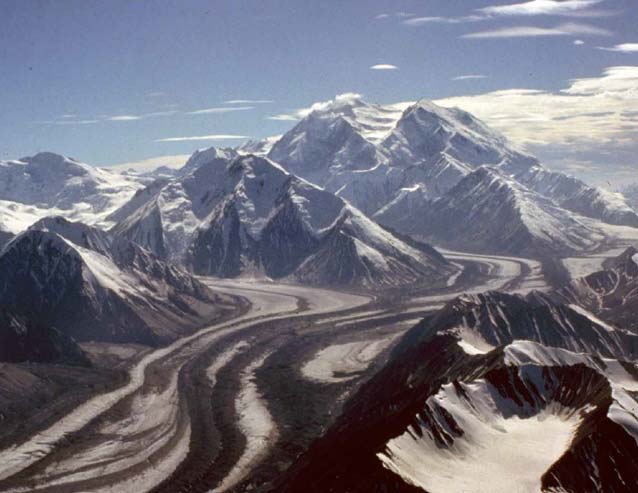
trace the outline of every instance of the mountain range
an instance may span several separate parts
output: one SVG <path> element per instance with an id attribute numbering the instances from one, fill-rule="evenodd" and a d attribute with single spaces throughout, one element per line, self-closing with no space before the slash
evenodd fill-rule
<path id="1" fill-rule="evenodd" d="M 409 244 L 379 226 L 343 199 L 291 174 L 267 158 L 251 155 L 235 155 L 214 150 L 194 155 L 187 163 L 183 175 L 160 186 L 154 183 L 123 206 L 127 216 L 112 229 L 113 233 L 127 238 L 147 248 L 158 256 L 183 263 L 199 274 L 226 277 L 242 275 L 263 275 L 275 279 L 287 279 L 311 284 L 380 286 L 417 282 L 425 278 L 430 281 L 443 280 L 455 271 L 433 248 L 423 244 Z"/>
<path id="2" fill-rule="evenodd" d="M 345 198 L 366 213 L 373 215 L 400 198 L 415 193 L 419 199 L 411 199 L 422 205 L 445 194 L 464 177 L 483 165 L 500 168 L 527 188 L 551 200 L 558 206 L 579 214 L 614 224 L 638 226 L 638 215 L 622 195 L 589 186 L 579 180 L 544 168 L 537 159 L 510 146 L 505 138 L 468 113 L 457 108 L 443 108 L 425 100 L 409 105 L 401 112 L 402 105 L 385 106 L 367 103 L 356 95 L 319 105 L 273 145 L 268 156 L 292 172 Z M 418 217 L 418 208 L 407 213 Z"/>
<path id="3" fill-rule="evenodd" d="M 533 292 L 525 296 L 493 292 L 459 297 L 409 331 L 394 350 L 386 366 L 354 395 L 337 421 L 296 462 L 278 486 L 277 491 L 318 491 L 351 491 L 436 492 L 457 491 L 494 492 L 523 491 L 593 491 L 626 492 L 638 488 L 638 442 L 638 368 L 635 363 L 638 347 L 635 321 L 628 321 L 624 314 L 637 308 L 634 291 L 628 288 L 590 311 L 574 301 L 590 299 L 602 280 L 622 278 L 628 287 L 638 279 L 636 250 L 629 250 L 611 264 L 609 269 L 575 282 L 571 287 L 548 294 Z"/>
<path id="4" fill-rule="evenodd" d="M 223 277 L 260 277 L 300 283 L 373 289 L 410 284 L 445 286 L 458 272 L 458 266 L 447 261 L 430 243 L 470 251 L 524 256 L 543 259 L 575 255 L 595 250 L 607 239 L 606 224 L 638 226 L 638 216 L 622 195 L 591 187 L 572 177 L 547 170 L 533 157 L 510 146 L 505 138 L 468 113 L 422 101 L 412 104 L 381 105 L 368 103 L 355 95 L 343 95 L 330 102 L 319 103 L 286 134 L 229 148 L 212 148 L 196 151 L 181 168 L 140 173 L 95 168 L 74 159 L 46 152 L 0 164 L 0 301 L 7 327 L 58 328 L 71 338 L 160 343 L 179 336 L 178 324 L 194 327 L 217 309 L 227 310 L 228 300 L 216 299 L 192 274 Z M 87 330 L 86 320 L 99 320 Z"/>

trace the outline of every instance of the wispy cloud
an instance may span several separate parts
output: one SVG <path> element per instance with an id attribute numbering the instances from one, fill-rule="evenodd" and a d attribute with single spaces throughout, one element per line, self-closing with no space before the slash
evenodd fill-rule
<path id="1" fill-rule="evenodd" d="M 612 47 L 598 47 L 598 49 L 615 52 L 626 53 L 638 53 L 638 43 L 622 43 L 624 44 L 619 44 Z"/>
<path id="2" fill-rule="evenodd" d="M 239 104 L 269 104 L 274 102 L 273 100 L 269 100 L 263 99 L 264 100 L 250 99 L 236 99 L 234 100 L 230 100 L 224 101 L 224 104 L 230 104 L 228 105 Z"/>
<path id="3" fill-rule="evenodd" d="M 515 26 L 482 31 L 466 34 L 460 37 L 467 39 L 515 38 L 522 37 L 541 37 L 564 36 L 587 35 L 609 36 L 613 34 L 608 30 L 587 24 L 575 23 L 564 23 L 557 26 L 549 28 L 533 26 Z"/>
<path id="4" fill-rule="evenodd" d="M 107 120 L 112 121 L 133 121 L 140 120 L 144 117 L 143 116 L 137 115 L 114 115 L 116 116 L 111 116 L 106 118 Z"/>
<path id="5" fill-rule="evenodd" d="M 166 93 L 161 91 L 153 91 L 155 92 L 150 92 L 146 94 L 147 97 L 154 98 L 166 96 Z"/>
<path id="6" fill-rule="evenodd" d="M 270 100 L 230 100 L 223 102 L 229 106 L 224 106 L 200 109 L 189 111 L 180 111 L 173 109 L 136 114 L 100 115 L 90 118 L 80 118 L 75 114 L 64 114 L 54 120 L 40 121 L 35 123 L 57 125 L 84 125 L 105 122 L 128 122 L 144 120 L 153 118 L 177 115 L 184 115 L 221 114 L 225 113 L 250 110 L 254 109 L 254 106 L 232 106 L 250 102 L 255 104 L 270 103 Z"/>
<path id="7" fill-rule="evenodd" d="M 435 23 L 456 24 L 486 21 L 503 17 L 559 16 L 592 18 L 615 15 L 616 11 L 596 9 L 592 9 L 604 0 L 531 0 L 514 4 L 498 5 L 477 9 L 471 14 L 456 17 L 434 16 L 414 16 L 402 22 L 409 26 L 418 26 Z"/>
<path id="8" fill-rule="evenodd" d="M 280 114 L 272 115 L 265 118 L 269 120 L 280 121 L 296 121 L 303 117 L 297 113 L 286 114 L 284 113 L 285 114 Z"/>
<path id="9" fill-rule="evenodd" d="M 71 119 L 63 119 L 59 120 L 50 120 L 40 121 L 34 122 L 38 124 L 53 125 L 87 125 L 99 123 L 102 120 L 94 119 L 73 120 Z"/>
<path id="10" fill-rule="evenodd" d="M 377 65 L 373 65 L 369 68 L 372 70 L 398 70 L 398 66 L 391 64 L 375 64 Z"/>
<path id="11" fill-rule="evenodd" d="M 405 20 L 403 23 L 409 26 L 419 26 L 427 24 L 457 24 L 482 21 L 487 19 L 487 17 L 482 15 L 467 15 L 469 16 L 453 17 L 432 16 L 416 17 Z"/>
<path id="12" fill-rule="evenodd" d="M 579 46 L 581 46 L 585 44 L 586 43 L 582 40 L 579 39 L 575 40 L 574 40 L 573 44 Z"/>
<path id="13" fill-rule="evenodd" d="M 602 0 L 531 0 L 526 2 L 504 5 L 498 5 L 477 9 L 478 12 L 491 16 L 525 16 L 552 15 L 581 16 L 583 12 L 602 2 Z"/>
<path id="14" fill-rule="evenodd" d="M 411 17 L 415 15 L 414 13 L 399 11 L 401 12 L 387 13 L 382 13 L 376 16 L 375 15 L 375 19 L 380 19 L 393 18 L 391 17 L 398 18 L 404 18 Z"/>
<path id="15" fill-rule="evenodd" d="M 219 114 L 240 111 L 245 111 L 254 109 L 254 106 L 229 106 L 225 107 L 214 107 L 196 110 L 186 113 L 192 115 L 209 114 Z"/>
<path id="16" fill-rule="evenodd" d="M 235 140 L 248 139 L 248 136 L 231 134 L 210 134 L 212 135 L 195 136 L 173 137 L 158 139 L 155 140 L 155 142 L 172 142 L 195 141 L 208 141 L 231 140 Z"/>
<path id="17" fill-rule="evenodd" d="M 626 144 L 635 141 L 634 135 L 638 129 L 636 118 L 638 114 L 638 66 L 617 66 L 608 68 L 599 76 L 572 80 L 567 88 L 557 92 L 529 89 L 514 89 L 495 91 L 479 95 L 448 98 L 436 102 L 444 106 L 457 106 L 469 111 L 504 133 L 515 142 L 523 146 L 532 145 L 561 145 L 572 148 L 581 147 L 587 148 Z"/>
<path id="18" fill-rule="evenodd" d="M 488 77 L 487 75 L 475 74 L 477 75 L 463 75 L 455 77 L 454 77 L 450 80 L 456 81 L 473 80 L 484 79 Z"/>

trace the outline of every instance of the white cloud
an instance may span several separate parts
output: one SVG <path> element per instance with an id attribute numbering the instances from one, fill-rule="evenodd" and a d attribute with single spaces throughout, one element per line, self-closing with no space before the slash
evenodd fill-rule
<path id="1" fill-rule="evenodd" d="M 574 40 L 573 44 L 579 46 L 583 45 L 586 43 L 582 40 L 578 39 L 576 40 Z"/>
<path id="2" fill-rule="evenodd" d="M 457 24 L 484 21 L 500 17 L 531 16 L 547 15 L 577 17 L 588 17 L 592 18 L 611 15 L 617 13 L 612 11 L 590 9 L 604 0 L 531 0 L 526 2 L 504 5 L 499 5 L 476 9 L 474 14 L 456 17 L 428 16 L 414 17 L 403 21 L 405 25 L 414 26 L 436 23 Z M 385 17 L 390 16 L 384 13 Z"/>
<path id="3" fill-rule="evenodd" d="M 487 75 L 483 75 L 478 74 L 474 75 L 463 75 L 455 77 L 454 77 L 450 80 L 456 81 L 471 80 L 475 80 L 484 79 L 488 77 Z"/>
<path id="4" fill-rule="evenodd" d="M 592 147 L 626 145 L 634 142 L 638 126 L 638 66 L 618 66 L 607 68 L 601 76 L 571 80 L 567 88 L 557 92 L 528 89 L 501 90 L 478 95 L 447 98 L 436 102 L 444 106 L 457 106 L 474 114 L 505 134 L 515 143 L 524 147 L 530 145 L 554 145 Z"/>
<path id="5" fill-rule="evenodd" d="M 178 113 L 176 110 L 168 110 L 164 111 L 160 111 L 149 113 L 141 116 L 145 117 L 143 118 L 150 117 L 169 116 Z"/>
<path id="6" fill-rule="evenodd" d="M 218 114 L 239 111 L 243 111 L 250 110 L 254 109 L 254 106 L 237 106 L 235 107 L 231 106 L 226 107 L 214 107 L 191 111 L 187 113 L 192 115 L 207 114 Z"/>
<path id="7" fill-rule="evenodd" d="M 114 116 L 108 117 L 107 120 L 112 121 L 134 121 L 139 120 L 143 118 L 143 116 L 137 115 L 116 115 Z"/>
<path id="8" fill-rule="evenodd" d="M 478 11 L 491 16 L 525 16 L 548 15 L 580 15 L 581 12 L 600 3 L 603 0 L 531 0 L 529 1 L 515 4 L 503 5 L 499 5 L 478 9 Z"/>
<path id="9" fill-rule="evenodd" d="M 140 172 L 149 172 L 163 166 L 174 169 L 182 167 L 190 156 L 189 154 L 180 154 L 176 155 L 168 155 L 155 157 L 146 159 L 107 166 L 108 169 L 119 171 L 126 171 L 130 169 Z"/>
<path id="10" fill-rule="evenodd" d="M 624 53 L 638 53 L 638 43 L 622 43 L 624 44 L 619 44 L 613 47 L 599 47 L 599 49 L 607 51 L 619 52 Z"/>
<path id="11" fill-rule="evenodd" d="M 608 36 L 612 34 L 610 31 L 589 24 L 573 23 L 564 23 L 551 28 L 547 28 L 534 26 L 519 26 L 500 28 L 492 30 L 481 31 L 463 35 L 462 38 L 471 39 L 512 38 L 523 37 L 571 36 L 578 35 L 593 35 Z"/>
<path id="12" fill-rule="evenodd" d="M 399 11 L 400 12 L 390 13 L 383 13 L 376 16 L 375 15 L 375 19 L 384 19 L 392 17 L 399 18 L 404 18 L 411 17 L 415 15 L 414 13 Z"/>
<path id="13" fill-rule="evenodd" d="M 469 16 L 455 17 L 427 16 L 421 17 L 416 17 L 403 21 L 403 23 L 409 26 L 419 26 L 427 24 L 456 24 L 482 21 L 487 19 L 487 17 L 480 15 L 467 15 Z"/>
<path id="14" fill-rule="evenodd" d="M 248 136 L 231 134 L 213 134 L 209 135 L 197 136 L 173 137 L 165 138 L 155 140 L 155 142 L 172 142 L 195 141 L 205 141 L 228 140 L 235 140 L 248 139 Z"/>
<path id="15" fill-rule="evenodd" d="M 74 120 L 70 119 L 63 119 L 61 120 L 55 120 L 39 121 L 34 123 L 49 125 L 88 125 L 97 123 L 101 120 L 93 119 Z"/>
<path id="16" fill-rule="evenodd" d="M 296 121 L 301 119 L 316 110 L 321 111 L 326 109 L 333 105 L 348 104 L 354 103 L 362 99 L 362 95 L 358 93 L 350 92 L 336 95 L 334 99 L 329 101 L 317 102 L 308 107 L 294 110 L 289 113 L 278 114 L 267 117 L 268 120 L 283 121 Z"/>
<path id="17" fill-rule="evenodd" d="M 77 118 L 77 115 L 75 114 L 62 114 L 60 117 L 60 118 L 65 119 Z"/>
<path id="18" fill-rule="evenodd" d="M 224 101 L 224 104 L 267 104 L 275 102 L 272 100 L 264 100 L 244 99 L 237 99 L 233 100 L 230 100 Z"/>
<path id="19" fill-rule="evenodd" d="M 371 70 L 396 70 L 399 68 L 395 65 L 389 64 L 377 64 L 370 67 Z"/>
<path id="20" fill-rule="evenodd" d="M 266 119 L 270 120 L 279 121 L 296 121 L 300 119 L 302 117 L 297 114 L 292 113 L 294 114 L 278 114 L 266 117 Z"/>

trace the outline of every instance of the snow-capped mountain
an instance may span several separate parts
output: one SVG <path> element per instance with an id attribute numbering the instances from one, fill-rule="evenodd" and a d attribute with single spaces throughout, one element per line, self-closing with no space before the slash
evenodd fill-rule
<path id="1" fill-rule="evenodd" d="M 602 233 L 574 214 L 555 205 L 551 200 L 528 189 L 517 181 L 497 168 L 481 167 L 468 175 L 441 197 L 433 201 L 422 201 L 418 218 L 405 214 L 407 199 L 396 202 L 375 216 L 381 223 L 389 224 L 396 223 L 400 230 L 411 234 L 422 235 L 429 239 L 461 249 L 536 257 L 559 255 L 593 249 L 603 238 Z M 411 192 L 408 197 L 413 197 L 416 192 Z"/>
<path id="2" fill-rule="evenodd" d="M 211 161 L 201 163 L 184 177 L 170 182 L 156 191 L 143 192 L 148 201 L 137 204 L 137 209 L 113 229 L 113 233 L 124 236 L 165 257 L 183 261 L 197 273 L 227 277 L 241 275 L 262 275 L 319 284 L 364 284 L 369 286 L 416 282 L 425 279 L 443 279 L 454 271 L 438 253 L 425 245 L 411 246 L 380 227 L 360 212 L 336 196 L 290 174 L 268 159 L 250 155 L 226 159 L 210 152 Z"/>
<path id="3" fill-rule="evenodd" d="M 446 493 L 452 491 L 494 492 L 583 491 L 628 492 L 638 488 L 638 462 L 633 454 L 638 451 L 638 335 L 610 319 L 611 311 L 597 316 L 584 307 L 551 294 L 532 293 L 526 296 L 491 293 L 461 296 L 409 331 L 391 354 L 389 362 L 346 403 L 343 414 L 296 462 L 277 487 L 278 492 L 348 491 L 353 493 L 375 491 Z"/>
<path id="4" fill-rule="evenodd" d="M 421 203 L 423 198 L 434 199 L 447 192 L 465 176 L 483 165 L 500 167 L 530 189 L 554 201 L 557 206 L 610 223 L 637 226 L 638 217 L 622 196 L 589 186 L 574 178 L 548 171 L 534 158 L 511 147 L 502 135 L 494 131 L 467 112 L 454 108 L 444 108 L 424 100 L 414 104 L 383 105 L 368 104 L 357 95 L 347 95 L 326 103 L 315 104 L 311 112 L 272 146 L 268 156 L 295 174 L 338 194 L 370 216 L 397 202 Z M 417 208 L 403 212 L 402 216 L 418 217 L 421 210 Z M 388 223 L 397 229 L 400 224 Z M 417 195 L 408 199 L 410 193 Z"/>
<path id="5" fill-rule="evenodd" d="M 267 156 L 271 149 L 273 145 L 281 139 L 282 135 L 275 135 L 259 140 L 249 140 L 237 147 L 236 150 L 238 153 L 243 155 L 250 154 L 263 157 Z"/>
<path id="6" fill-rule="evenodd" d="M 227 161 L 236 157 L 239 155 L 236 149 L 230 148 L 225 148 L 209 147 L 211 148 L 200 149 L 194 152 L 183 166 L 178 171 L 178 175 L 184 176 L 192 172 L 204 164 L 207 164 L 216 160 L 223 161 Z"/>
<path id="7" fill-rule="evenodd" d="M 147 251 L 131 242 L 83 224 L 70 222 L 60 217 L 44 218 L 16 237 L 5 247 L 0 256 L 0 304 L 32 324 L 44 327 L 56 327 L 66 335 L 81 341 L 90 340 L 155 344 L 173 339 L 229 308 L 226 299 L 215 295 L 207 288 L 180 269 L 157 259 Z"/>
<path id="8" fill-rule="evenodd" d="M 48 152 L 43 152 L 33 156 L 11 161 L 0 161 L 0 224 L 14 233 L 19 233 L 39 218 L 54 214 L 62 215 L 71 219 L 93 224 L 102 223 L 107 215 L 127 201 L 142 185 L 137 178 L 90 166 L 70 158 Z"/>
<path id="9" fill-rule="evenodd" d="M 598 219 L 609 224 L 624 225 L 638 227 L 638 215 L 627 199 L 623 194 L 608 191 L 604 189 L 588 186 L 576 178 L 560 173 L 552 172 L 537 164 L 526 169 L 514 173 L 515 178 L 524 185 L 544 196 L 551 198 L 558 206 L 585 216 Z"/>

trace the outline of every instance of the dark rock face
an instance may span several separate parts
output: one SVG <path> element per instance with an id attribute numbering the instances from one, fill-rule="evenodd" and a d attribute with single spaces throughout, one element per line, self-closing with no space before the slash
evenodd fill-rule
<path id="1" fill-rule="evenodd" d="M 21 316 L 16 315 L 7 309 L 0 308 L 0 361 L 16 363 L 24 362 L 57 363 L 86 366 L 90 364 L 88 359 L 73 339 L 54 327 L 44 327 Z"/>
<path id="2" fill-rule="evenodd" d="M 284 195 L 281 200 L 277 211 L 262 232 L 258 246 L 260 263 L 264 266 L 265 272 L 269 277 L 278 278 L 290 275 L 297 269 L 308 255 L 316 249 L 321 240 L 317 238 L 306 228 L 298 211 L 289 195 Z"/>
<path id="3" fill-rule="evenodd" d="M 12 233 L 5 231 L 1 231 L 0 229 L 0 252 L 2 249 L 14 236 Z"/>
<path id="4" fill-rule="evenodd" d="M 8 244 L 0 255 L 0 306 L 5 307 L 28 327 L 36 329 L 53 327 L 66 336 L 80 341 L 131 342 L 146 344 L 157 344 L 169 341 L 213 317 L 219 304 L 219 314 L 230 307 L 228 301 L 212 293 L 207 287 L 179 268 L 159 260 L 146 250 L 127 240 L 79 223 L 73 223 L 61 218 L 48 218 L 37 223 Z"/>
<path id="5" fill-rule="evenodd" d="M 22 235 L 9 245 L 0 259 L 0 303 L 39 325 L 63 327 L 66 334 L 79 340 L 108 340 L 114 342 L 135 342 L 148 343 L 154 340 L 152 333 L 124 302 L 98 284 L 89 282 L 84 274 L 86 268 L 80 255 L 57 235 L 49 232 L 34 230 Z"/>
<path id="6" fill-rule="evenodd" d="M 215 221 L 211 222 L 210 227 L 199 232 L 189 252 L 189 262 L 194 272 L 206 275 L 213 275 L 223 277 L 236 277 L 242 272 L 242 248 L 240 236 L 240 221 L 236 210 L 232 204 L 223 204 L 219 208 L 219 212 Z"/>

